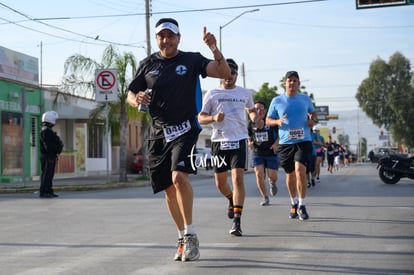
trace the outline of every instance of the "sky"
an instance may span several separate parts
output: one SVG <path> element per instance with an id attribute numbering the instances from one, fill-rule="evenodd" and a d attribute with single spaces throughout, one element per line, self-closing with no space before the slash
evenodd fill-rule
<path id="1" fill-rule="evenodd" d="M 271 86 L 279 86 L 280 80 L 288 70 L 297 70 L 307 91 L 314 94 L 316 105 L 329 105 L 330 114 L 353 113 L 361 118 L 365 115 L 359 111 L 355 95 L 361 82 L 367 77 L 370 64 L 378 58 L 388 61 L 391 55 L 398 51 L 413 63 L 414 57 L 414 5 L 356 10 L 355 0 L 302 1 L 282 0 L 278 1 L 266 0 L 239 0 L 235 1 L 223 0 L 196 1 L 190 0 L 152 0 L 151 5 L 150 31 L 152 53 L 157 50 L 154 32 L 154 26 L 157 20 L 163 17 L 174 17 L 179 23 L 182 36 L 179 49 L 200 52 L 206 57 L 213 58 L 212 53 L 202 41 L 203 25 L 216 36 L 218 47 L 221 39 L 222 51 L 225 57 L 234 59 L 245 68 L 245 77 L 239 74 L 238 85 L 257 91 L 266 81 Z M 81 54 L 100 61 L 104 47 L 114 41 L 119 52 L 132 52 L 139 61 L 146 56 L 145 0 L 60 0 L 19 0 L 0 0 L 0 46 L 41 59 L 42 84 L 59 84 L 62 78 L 64 61 L 73 54 Z M 207 90 L 217 87 L 220 81 L 211 78 L 202 80 L 202 89 Z M 375 138 L 378 128 L 366 129 L 367 135 L 375 130 Z M 355 129 L 344 129 L 354 136 Z M 331 121 L 327 124 L 340 124 L 341 115 L 339 121 Z"/>

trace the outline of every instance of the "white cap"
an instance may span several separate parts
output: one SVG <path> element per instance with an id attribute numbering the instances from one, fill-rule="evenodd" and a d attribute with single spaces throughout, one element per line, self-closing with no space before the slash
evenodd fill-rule
<path id="1" fill-rule="evenodd" d="M 313 126 L 313 131 L 317 131 L 320 130 L 318 126 Z"/>
<path id="2" fill-rule="evenodd" d="M 167 29 L 171 31 L 175 34 L 179 34 L 179 30 L 178 26 L 171 22 L 164 22 L 160 24 L 156 27 L 155 33 L 157 34 L 163 30 Z"/>

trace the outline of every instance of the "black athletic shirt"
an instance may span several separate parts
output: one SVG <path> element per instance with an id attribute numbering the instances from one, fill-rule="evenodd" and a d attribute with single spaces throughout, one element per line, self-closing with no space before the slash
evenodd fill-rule
<path id="1" fill-rule="evenodd" d="M 152 124 L 150 137 L 154 138 L 163 137 L 162 126 L 167 125 L 176 125 L 188 120 L 202 128 L 195 122 L 202 105 L 202 94 L 199 75 L 201 75 L 204 79 L 207 75 L 206 70 L 207 64 L 211 61 L 197 52 L 185 52 L 179 51 L 178 55 L 172 58 L 165 58 L 161 56 L 159 52 L 155 53 L 141 61 L 134 79 L 129 86 L 129 90 L 135 93 L 146 90 L 148 88 L 152 89 L 152 98 L 150 106 L 150 114 L 153 120 Z"/>
<path id="2" fill-rule="evenodd" d="M 253 154 L 260 156 L 271 156 L 275 154 L 271 147 L 278 137 L 278 126 L 273 127 L 266 125 L 261 129 L 255 128 L 252 122 L 249 122 L 248 129 L 249 135 L 249 139 L 253 141 Z"/>

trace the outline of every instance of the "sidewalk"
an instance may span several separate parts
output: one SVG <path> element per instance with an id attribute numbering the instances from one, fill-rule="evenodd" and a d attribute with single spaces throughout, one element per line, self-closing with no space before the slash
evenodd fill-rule
<path id="1" fill-rule="evenodd" d="M 141 174 L 128 174 L 127 176 L 128 182 L 119 182 L 119 174 L 113 174 L 108 176 L 106 175 L 100 175 L 81 177 L 75 177 L 63 178 L 55 177 L 53 181 L 53 188 L 55 192 L 68 191 L 82 191 L 89 190 L 108 189 L 115 188 L 136 187 L 147 186 L 151 184 L 148 178 L 144 178 Z M 34 181 L 4 183 L 0 183 L 0 194 L 29 193 L 37 192 L 39 189 L 40 183 L 39 179 Z M 190 175 L 190 177 L 196 177 L 200 176 L 205 177 L 212 177 L 214 171 L 202 169 L 198 169 L 197 175 Z"/>

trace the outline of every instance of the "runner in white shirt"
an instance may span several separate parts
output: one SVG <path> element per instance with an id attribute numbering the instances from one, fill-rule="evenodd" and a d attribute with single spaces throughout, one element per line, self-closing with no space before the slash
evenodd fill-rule
<path id="1" fill-rule="evenodd" d="M 207 124 L 212 123 L 213 130 L 211 139 L 212 141 L 212 155 L 211 160 L 215 175 L 216 185 L 218 189 L 229 201 L 227 212 L 228 217 L 233 220 L 233 225 L 229 233 L 235 236 L 242 236 L 242 232 L 240 222 L 245 197 L 244 180 L 244 172 L 247 168 L 247 141 L 248 135 L 246 113 L 247 112 L 250 119 L 257 124 L 264 123 L 263 120 L 259 120 L 255 110 L 251 91 L 235 85 L 237 78 L 237 73 L 238 67 L 236 63 L 233 59 L 226 59 L 231 69 L 231 77 L 226 79 L 221 79 L 221 88 L 208 91 L 203 100 L 203 106 L 198 118 L 200 124 Z M 233 190 L 227 182 L 228 170 L 231 170 Z"/>
<path id="2" fill-rule="evenodd" d="M 202 108 L 202 112 L 215 113 L 221 113 L 225 114 L 224 120 L 219 122 L 217 121 L 212 122 L 212 126 L 213 126 L 211 139 L 213 142 L 230 141 L 237 141 L 248 138 L 246 114 L 245 108 L 252 109 L 254 105 L 251 91 L 236 85 L 233 89 L 214 89 L 206 93 L 204 100 L 204 104 Z"/>

